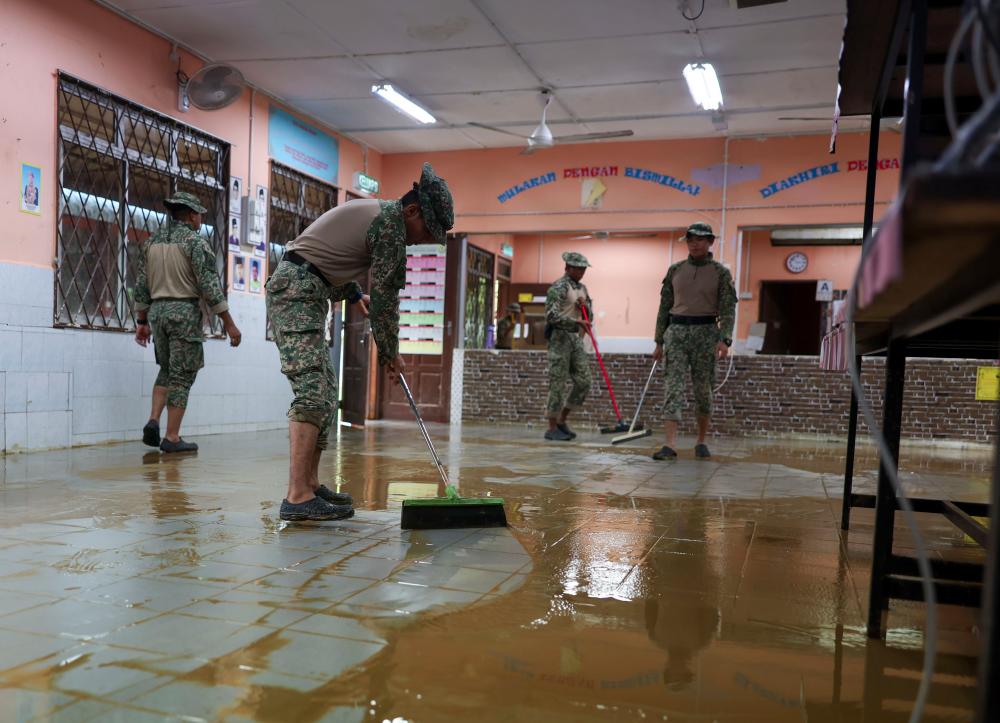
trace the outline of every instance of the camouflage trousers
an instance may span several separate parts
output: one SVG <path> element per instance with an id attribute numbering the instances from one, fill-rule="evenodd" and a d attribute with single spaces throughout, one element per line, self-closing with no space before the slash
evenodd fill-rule
<path id="1" fill-rule="evenodd" d="M 692 380 L 696 412 L 700 416 L 711 416 L 713 388 L 715 379 L 716 347 L 719 340 L 719 330 L 715 324 L 700 325 L 669 325 L 664 337 L 664 349 L 665 401 L 663 406 L 664 418 L 668 420 L 680 421 L 686 381 L 689 372 Z"/>
<path id="2" fill-rule="evenodd" d="M 268 317 L 278 349 L 282 372 L 290 382 L 294 394 L 288 415 L 289 420 L 311 424 L 319 429 L 318 449 L 327 448 L 329 431 L 335 419 L 338 395 L 336 374 L 332 366 L 325 331 L 331 289 L 314 275 L 287 261 L 282 261 L 272 275 L 267 284 L 266 304 Z"/>
<path id="3" fill-rule="evenodd" d="M 548 344 L 549 391 L 547 405 L 547 416 L 556 418 L 564 407 L 572 410 L 581 407 L 588 394 L 591 384 L 591 370 L 589 360 L 584 348 L 581 336 L 578 333 L 558 330 L 552 331 Z M 566 388 L 567 383 L 571 381 L 572 385 L 567 397 Z"/>
<path id="4" fill-rule="evenodd" d="M 204 366 L 204 340 L 202 315 L 199 300 L 154 300 L 148 313 L 154 347 L 156 361 L 160 368 L 155 382 L 156 386 L 168 388 L 167 405 L 171 407 L 186 408 L 190 390 L 195 380 L 198 370 Z"/>

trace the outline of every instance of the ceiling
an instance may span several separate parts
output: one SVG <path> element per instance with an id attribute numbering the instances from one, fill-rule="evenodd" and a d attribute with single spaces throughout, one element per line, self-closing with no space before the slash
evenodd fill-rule
<path id="1" fill-rule="evenodd" d="M 632 128 L 636 140 L 766 133 L 829 132 L 836 95 L 838 61 L 845 16 L 845 0 L 792 0 L 755 8 L 734 9 L 730 0 L 706 0 L 703 14 L 693 22 L 682 17 L 677 0 L 211 0 L 101 0 L 106 4 L 211 59 L 235 64 L 255 86 L 383 153 L 516 146 L 518 139 L 467 125 L 474 121 L 529 135 L 541 114 L 540 88 L 551 88 L 554 98 L 548 118 L 555 136 Z M 693 104 L 681 73 L 684 64 L 702 58 L 714 63 L 724 95 L 724 128 Z M 420 126 L 370 94 L 372 83 L 388 81 L 436 115 L 436 125 Z M 862 119 L 841 119 L 841 131 L 862 127 Z M 689 16 L 698 13 L 702 0 L 689 0 Z M 781 117 L 813 117 L 817 120 L 785 120 Z"/>

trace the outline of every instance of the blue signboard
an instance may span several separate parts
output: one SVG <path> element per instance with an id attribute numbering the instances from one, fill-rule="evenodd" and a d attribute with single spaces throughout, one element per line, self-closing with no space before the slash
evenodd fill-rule
<path id="1" fill-rule="evenodd" d="M 270 106 L 268 133 L 269 156 L 274 160 L 304 173 L 314 176 L 331 184 L 336 184 L 338 180 L 339 148 L 336 138 L 276 107 Z"/>

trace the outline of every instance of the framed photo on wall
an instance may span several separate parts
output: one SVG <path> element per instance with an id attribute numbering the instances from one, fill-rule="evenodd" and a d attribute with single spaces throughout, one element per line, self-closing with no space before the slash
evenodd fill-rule
<path id="1" fill-rule="evenodd" d="M 42 172 L 39 166 L 21 163 L 21 177 L 19 185 L 20 191 L 20 211 L 35 215 L 41 215 L 40 208 L 40 203 Z"/>
<path id="2" fill-rule="evenodd" d="M 228 245 L 231 251 L 238 253 L 240 251 L 241 237 L 240 217 L 237 215 L 229 215 L 228 234 Z"/>
<path id="3" fill-rule="evenodd" d="M 242 178 L 235 176 L 230 176 L 229 187 L 229 209 L 231 214 L 236 214 L 240 213 L 241 207 L 241 198 L 243 191 Z"/>
<path id="4" fill-rule="evenodd" d="M 254 246 L 253 255 L 261 258 L 266 257 L 267 252 L 266 241 L 267 236 L 268 192 L 266 187 L 259 184 L 256 188 L 256 193 L 255 212 L 256 218 L 254 222 L 257 232 L 255 238 L 251 242 Z"/>
<path id="5" fill-rule="evenodd" d="M 250 261 L 250 292 L 256 294 L 261 294 L 263 274 L 263 259 L 253 258 Z"/>
<path id="6" fill-rule="evenodd" d="M 246 279 L 247 273 L 245 257 L 241 254 L 231 254 L 232 269 L 231 278 L 232 289 L 236 291 L 246 291 L 247 286 Z"/>

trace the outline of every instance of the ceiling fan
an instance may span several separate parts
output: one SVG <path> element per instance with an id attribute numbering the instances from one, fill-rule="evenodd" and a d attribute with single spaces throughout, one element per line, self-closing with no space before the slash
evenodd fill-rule
<path id="1" fill-rule="evenodd" d="M 550 90 L 543 90 L 541 94 L 543 105 L 541 122 L 532 132 L 529 137 L 489 125 L 474 122 L 470 122 L 469 125 L 516 137 L 528 142 L 526 148 L 522 151 L 522 155 L 530 155 L 536 150 L 550 148 L 557 144 L 564 144 L 633 136 L 634 132 L 630 130 L 613 131 L 578 134 L 554 137 L 546 121 L 547 109 L 552 100 L 552 96 Z"/>
<path id="2" fill-rule="evenodd" d="M 619 232 L 595 231 L 591 233 L 579 236 L 572 237 L 568 240 L 606 240 L 612 237 L 619 238 L 655 238 L 659 235 L 654 232 L 641 233 L 633 232 Z"/>

